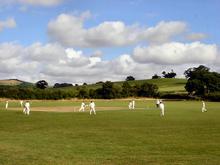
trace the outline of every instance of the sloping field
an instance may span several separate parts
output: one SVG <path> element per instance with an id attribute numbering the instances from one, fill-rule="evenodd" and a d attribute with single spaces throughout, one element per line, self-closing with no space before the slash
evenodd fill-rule
<path id="1" fill-rule="evenodd" d="M 133 82 L 129 82 L 132 84 L 136 84 L 134 83 L 140 84 L 145 82 L 157 85 L 159 89 L 160 92 L 184 92 L 185 90 L 185 88 L 184 87 L 187 81 L 186 79 L 172 78 L 168 79 L 170 78 L 163 78 L 161 79 L 157 79 L 141 80 L 137 80 Z"/>
<path id="2" fill-rule="evenodd" d="M 129 84 L 132 85 L 132 86 L 137 84 L 140 85 L 146 82 L 154 84 L 158 86 L 160 92 L 168 92 L 173 93 L 186 92 L 184 87 L 187 81 L 186 79 L 177 79 L 179 78 L 171 79 L 164 78 L 160 79 L 154 79 L 140 80 L 128 81 Z M 9 79 L 7 80 L 0 80 L 0 85 L 14 86 L 19 85 L 27 86 L 31 86 L 34 84 L 30 83 L 15 79 Z M 102 84 L 89 84 L 85 86 L 89 89 L 94 89 L 101 88 L 102 86 Z M 68 90 L 76 90 L 77 87 L 75 86 L 71 87 L 67 87 L 59 88 L 57 89 Z M 122 85 L 124 81 L 119 81 L 121 82 L 114 82 L 115 85 L 122 86 Z"/>
<path id="3" fill-rule="evenodd" d="M 160 79 L 153 79 L 139 80 L 129 81 L 127 82 L 131 85 L 139 84 L 140 85 L 146 82 L 149 83 L 154 84 L 158 86 L 160 92 L 169 92 L 171 93 L 186 92 L 185 88 L 184 88 L 187 81 L 186 79 L 175 78 L 162 78 Z M 103 87 L 101 83 L 98 84 L 89 84 L 85 86 L 89 89 L 95 89 Z M 124 82 L 125 81 L 122 81 L 118 82 L 114 82 L 115 86 L 116 85 L 122 86 L 122 85 Z M 75 86 L 73 87 L 69 87 L 61 88 L 65 90 L 76 88 Z"/>
<path id="4" fill-rule="evenodd" d="M 19 85 L 23 83 L 23 81 L 15 79 L 8 79 L 6 80 L 0 80 L 0 85 L 5 85 L 12 86 Z"/>

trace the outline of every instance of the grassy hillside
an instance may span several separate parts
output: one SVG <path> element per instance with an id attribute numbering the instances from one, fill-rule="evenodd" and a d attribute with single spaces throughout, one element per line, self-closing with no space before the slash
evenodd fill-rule
<path id="1" fill-rule="evenodd" d="M 0 85 L 14 86 L 19 85 L 23 83 L 23 81 L 16 79 L 8 79 L 4 80 L 0 80 Z"/>
<path id="2" fill-rule="evenodd" d="M 155 79 L 141 80 L 137 80 L 129 82 L 131 85 L 140 84 L 144 83 L 145 82 L 157 85 L 159 89 L 160 92 L 184 92 L 185 90 L 184 85 L 185 87 L 186 81 L 186 79 L 181 79 L 175 78 L 177 79 L 162 78 L 164 79 Z M 116 84 L 120 85 L 124 82 L 118 82 Z"/>
<path id="3" fill-rule="evenodd" d="M 30 86 L 34 84 L 27 82 L 21 80 L 15 79 L 6 79 L 4 80 L 0 80 L 0 86 Z"/>
<path id="4" fill-rule="evenodd" d="M 159 89 L 160 92 L 165 92 L 176 93 L 185 92 L 185 88 L 184 87 L 187 81 L 186 79 L 181 79 L 177 78 L 173 79 L 165 78 L 161 78 L 163 79 L 154 79 L 140 80 L 128 81 L 130 85 L 141 84 L 145 82 L 157 85 Z M 87 85 L 87 88 L 92 89 L 96 89 L 101 87 L 103 85 L 101 84 L 90 84 L 92 85 Z M 124 82 L 125 81 L 121 81 L 117 82 L 114 82 L 115 84 L 121 86 Z"/>

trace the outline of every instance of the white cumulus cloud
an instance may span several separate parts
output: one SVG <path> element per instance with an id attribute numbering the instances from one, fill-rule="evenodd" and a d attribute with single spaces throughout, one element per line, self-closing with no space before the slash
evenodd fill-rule
<path id="1" fill-rule="evenodd" d="M 168 21 L 170 22 L 161 21 L 154 27 L 149 27 L 149 28 L 145 30 L 143 34 L 142 35 L 141 33 L 142 37 L 146 38 L 148 42 L 153 43 L 162 43 L 170 41 L 170 39 L 171 39 L 177 35 L 181 34 L 186 31 L 187 27 L 187 24 L 185 22 L 177 21 Z"/>
<path id="2" fill-rule="evenodd" d="M 48 25 L 48 31 L 49 37 L 53 40 L 58 42 L 66 46 L 87 47 L 93 47 L 91 48 L 99 47 L 103 47 L 124 46 L 133 44 L 137 44 L 138 42 L 145 41 L 149 43 L 162 43 L 170 41 L 174 36 L 181 34 L 186 30 L 187 26 L 185 22 L 177 21 L 163 22 L 165 21 L 159 22 L 155 27 L 142 28 L 135 24 L 130 25 L 126 25 L 123 21 L 106 21 L 102 22 L 96 26 L 88 28 L 84 26 L 85 22 L 88 17 L 84 17 L 87 15 L 91 16 L 90 12 L 86 12 L 78 16 L 70 14 L 64 14 L 66 13 L 61 14 L 55 19 L 50 21 Z"/>
<path id="3" fill-rule="evenodd" d="M 202 63 L 210 63 L 214 62 L 217 56 L 217 51 L 218 53 L 217 46 L 215 45 L 207 44 L 203 44 L 199 42 L 187 43 L 186 44 L 182 43 L 174 42 L 169 42 L 171 43 L 167 43 L 160 45 L 153 45 L 146 47 L 137 47 L 134 49 L 133 56 L 132 56 L 137 62 L 144 63 L 166 64 L 171 64 L 176 65 L 190 63 L 197 63 L 195 64 Z"/>
<path id="4" fill-rule="evenodd" d="M 16 78 L 27 81 L 36 82 L 41 79 L 44 79 L 52 85 L 57 82 L 80 83 L 86 82 L 87 83 L 94 83 L 100 81 L 108 81 L 106 80 L 115 81 L 123 80 L 129 75 L 133 76 L 137 79 L 151 78 L 154 73 L 161 75 L 162 70 L 169 71 L 172 69 L 179 75 L 183 75 L 183 72 L 190 67 L 198 66 L 200 64 L 208 64 L 208 67 L 214 67 L 218 69 L 219 64 L 215 62 L 219 59 L 219 51 L 215 45 L 201 44 L 203 43 L 196 42 L 188 44 L 176 43 L 169 43 L 158 45 L 151 45 L 147 47 L 137 47 L 134 51 L 132 55 L 126 54 L 118 55 L 116 58 L 108 60 L 104 60 L 99 56 L 93 56 L 85 55 L 83 51 L 72 48 L 73 47 L 67 48 L 55 43 L 49 43 L 45 44 L 39 43 L 34 43 L 28 46 L 22 46 L 16 43 L 0 43 L 0 73 L 1 79 L 12 78 Z"/>

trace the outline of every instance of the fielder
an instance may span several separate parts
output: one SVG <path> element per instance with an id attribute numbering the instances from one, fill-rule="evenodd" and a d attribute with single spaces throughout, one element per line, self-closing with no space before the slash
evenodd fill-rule
<path id="1" fill-rule="evenodd" d="M 128 107 L 130 111 L 131 109 L 132 111 L 132 101 L 129 101 Z"/>
<path id="2" fill-rule="evenodd" d="M 5 109 L 8 109 L 8 103 L 10 102 L 6 101 Z"/>
<path id="3" fill-rule="evenodd" d="M 29 115 L 30 113 L 30 105 L 29 101 L 26 101 L 24 105 L 24 107 L 23 111 L 25 115 Z"/>
<path id="4" fill-rule="evenodd" d="M 96 115 L 95 107 L 95 104 L 92 100 L 89 105 L 90 109 L 90 115 L 91 115 L 93 111 L 94 115 Z"/>
<path id="5" fill-rule="evenodd" d="M 132 103 L 132 108 L 134 111 L 135 107 L 135 100 L 133 100 Z"/>
<path id="6" fill-rule="evenodd" d="M 82 112 L 80 111 L 84 112 L 85 110 L 86 105 L 83 101 L 81 104 L 80 110 L 79 108 L 79 112 Z"/>
<path id="7" fill-rule="evenodd" d="M 159 106 L 159 107 L 161 111 L 161 116 L 164 116 L 164 105 L 161 99 Z"/>
<path id="8" fill-rule="evenodd" d="M 23 106 L 23 100 L 20 100 L 20 104 L 22 108 Z"/>
<path id="9" fill-rule="evenodd" d="M 204 101 L 202 101 L 202 112 L 207 112 L 206 106 Z"/>

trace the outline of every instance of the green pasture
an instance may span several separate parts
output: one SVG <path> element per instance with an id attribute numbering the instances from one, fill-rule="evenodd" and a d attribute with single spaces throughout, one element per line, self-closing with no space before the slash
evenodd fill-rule
<path id="1" fill-rule="evenodd" d="M 158 86 L 160 92 L 184 92 L 186 91 L 185 88 L 184 88 L 187 81 L 186 79 L 174 78 L 163 78 L 159 79 L 154 79 L 140 80 L 130 81 L 128 82 L 132 85 L 137 84 L 142 84 L 146 82 L 149 83 L 154 84 Z M 116 82 L 115 84 L 121 85 L 124 83 L 122 82 Z"/>
<path id="2" fill-rule="evenodd" d="M 201 113 L 201 102 L 195 101 L 170 101 L 164 100 L 165 106 L 165 117 L 160 117 L 160 111 L 155 108 L 155 100 L 137 100 L 136 105 L 137 109 L 134 112 L 127 109 L 128 100 L 95 100 L 96 106 L 120 107 L 124 107 L 124 110 L 97 111 L 97 116 L 90 116 L 88 112 L 81 113 L 77 112 L 65 113 L 35 112 L 31 112 L 31 116 L 25 116 L 19 111 L 12 111 L 4 109 L 5 102 L 0 102 L 0 165 L 149 165 L 218 165 L 220 162 L 220 103 L 214 102 L 207 102 L 206 105 L 209 112 Z M 52 106 L 56 107 L 63 106 L 79 106 L 81 101 L 31 101 L 31 107 L 46 106 Z M 9 108 L 19 106 L 19 101 L 9 101 Z"/>
<path id="3" fill-rule="evenodd" d="M 150 79 L 140 80 L 128 81 L 129 84 L 133 86 L 134 85 L 140 85 L 146 82 L 149 83 L 154 84 L 158 86 L 160 92 L 178 93 L 179 92 L 186 92 L 185 87 L 185 85 L 187 81 L 186 79 L 176 78 L 162 78 L 160 79 Z M 89 89 L 94 89 L 101 88 L 102 86 L 102 84 L 89 84 L 84 87 L 87 87 Z M 58 89 L 68 90 L 72 90 L 76 89 L 75 85 L 74 87 L 68 87 L 60 88 Z M 122 85 L 124 82 L 125 81 L 120 81 L 118 82 L 114 82 L 115 85 L 122 86 Z"/>

